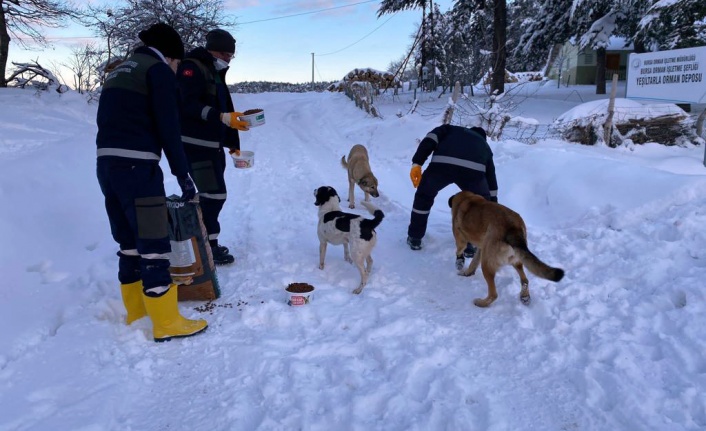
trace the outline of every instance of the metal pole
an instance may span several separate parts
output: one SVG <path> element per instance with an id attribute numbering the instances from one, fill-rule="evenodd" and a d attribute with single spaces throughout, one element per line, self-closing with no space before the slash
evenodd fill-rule
<path id="1" fill-rule="evenodd" d="M 312 80 L 311 78 L 312 87 L 313 89 L 314 81 L 314 54 L 313 52 L 311 53 L 312 59 Z"/>

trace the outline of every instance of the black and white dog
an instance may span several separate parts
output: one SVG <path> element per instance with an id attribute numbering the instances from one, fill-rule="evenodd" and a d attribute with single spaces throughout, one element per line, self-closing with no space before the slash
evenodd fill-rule
<path id="1" fill-rule="evenodd" d="M 340 198 L 335 189 L 328 186 L 322 186 L 314 191 L 315 205 L 319 207 L 318 213 L 319 217 L 317 232 L 320 243 L 320 259 L 319 268 L 324 270 L 324 262 L 328 243 L 335 245 L 343 244 L 345 260 L 356 265 L 359 270 L 361 278 L 360 285 L 352 292 L 356 294 L 361 293 L 366 283 L 372 267 L 373 261 L 371 253 L 376 243 L 376 235 L 375 228 L 380 224 L 384 217 L 384 213 L 372 204 L 365 201 L 361 202 L 375 218 L 367 219 L 356 214 L 342 212 L 340 206 Z M 367 268 L 363 265 L 367 262 Z"/>

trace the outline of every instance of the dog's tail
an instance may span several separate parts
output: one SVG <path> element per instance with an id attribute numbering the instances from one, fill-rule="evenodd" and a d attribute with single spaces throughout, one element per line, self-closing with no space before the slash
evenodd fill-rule
<path id="1" fill-rule="evenodd" d="M 536 276 L 552 281 L 557 282 L 563 278 L 564 274 L 564 269 L 551 267 L 540 260 L 528 249 L 526 240 L 524 234 L 519 230 L 512 230 L 507 233 L 504 239 L 515 251 L 519 259 L 526 268 Z"/>
<path id="2" fill-rule="evenodd" d="M 384 217 L 384 213 L 379 209 L 375 205 L 368 201 L 361 201 L 361 204 L 375 217 L 372 219 L 366 219 L 361 222 L 361 229 L 367 229 L 374 230 L 382 221 Z"/>
<path id="3" fill-rule="evenodd" d="M 348 165 L 346 161 L 345 155 L 343 155 L 341 160 L 341 164 L 344 169 L 347 169 L 348 167 Z"/>

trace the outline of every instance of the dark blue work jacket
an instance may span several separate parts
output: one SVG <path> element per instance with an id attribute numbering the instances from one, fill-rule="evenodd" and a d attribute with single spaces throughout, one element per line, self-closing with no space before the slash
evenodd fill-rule
<path id="1" fill-rule="evenodd" d="M 167 158 L 173 175 L 180 176 L 187 174 L 189 169 L 181 141 L 178 106 L 178 93 L 175 74 L 156 52 L 147 47 L 140 47 L 125 61 L 109 74 L 102 89 L 97 114 L 98 131 L 96 140 L 98 160 L 128 160 L 133 163 L 158 164 L 163 150 Z"/>
<path id="2" fill-rule="evenodd" d="M 443 125 L 430 131 L 419 145 L 417 150 L 412 159 L 413 163 L 421 165 L 432 155 L 429 168 L 441 168 L 445 166 L 452 166 L 462 168 L 457 171 L 464 175 L 484 176 L 487 181 L 491 197 L 497 197 L 497 191 L 498 187 L 493 159 L 493 154 L 486 140 L 478 133 L 465 127 L 452 125 Z"/>
<path id="3" fill-rule="evenodd" d="M 216 72 L 214 64 L 214 57 L 204 48 L 197 48 L 186 54 L 177 71 L 177 78 L 181 95 L 182 140 L 185 144 L 213 150 L 225 147 L 232 149 L 240 149 L 240 143 L 238 131 L 224 125 L 219 117 L 221 113 L 234 111 L 234 106 L 224 78 L 228 68 Z"/>

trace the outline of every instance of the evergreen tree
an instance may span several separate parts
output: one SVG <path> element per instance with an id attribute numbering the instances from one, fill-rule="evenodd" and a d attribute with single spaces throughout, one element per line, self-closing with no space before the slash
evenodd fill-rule
<path id="1" fill-rule="evenodd" d="M 507 52 L 508 52 L 507 65 L 508 70 L 515 72 L 524 71 L 535 71 L 540 69 L 543 62 L 541 58 L 539 59 L 532 58 L 527 60 L 539 60 L 537 61 L 525 62 L 520 60 L 516 54 L 520 40 L 529 21 L 536 13 L 536 0 L 515 0 L 508 4 Z"/>
<path id="2" fill-rule="evenodd" d="M 566 43 L 571 35 L 571 9 L 566 7 L 566 0 L 539 0 L 534 2 L 534 8 L 520 9 L 527 13 L 520 24 L 519 39 L 511 54 L 513 64 L 520 65 L 517 67 L 529 70 L 540 70 L 546 63 L 553 45 Z"/>
<path id="3" fill-rule="evenodd" d="M 490 70 L 491 66 L 491 59 L 493 35 L 493 19 L 492 10 L 480 6 L 476 2 L 464 1 L 457 2 L 452 10 L 452 24 L 457 31 L 462 32 L 467 45 L 467 50 L 470 56 L 467 65 L 465 69 L 471 84 L 475 84 L 482 76 Z"/>
<path id="4" fill-rule="evenodd" d="M 706 0 L 676 0 L 671 2 L 657 2 L 648 10 L 638 25 L 635 37 L 635 41 L 650 51 L 665 50 L 701 46 L 706 45 Z"/>

